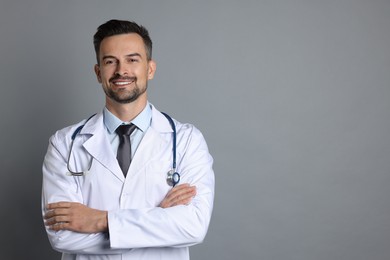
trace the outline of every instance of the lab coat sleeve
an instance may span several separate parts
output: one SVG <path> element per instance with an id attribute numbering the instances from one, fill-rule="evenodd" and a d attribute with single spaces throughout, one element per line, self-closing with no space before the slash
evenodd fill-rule
<path id="1" fill-rule="evenodd" d="M 214 173 L 212 168 L 213 160 L 209 152 L 205 141 L 201 133 L 195 128 L 191 126 L 184 130 L 185 134 L 181 134 L 178 130 L 178 149 L 181 153 L 180 164 L 181 183 L 189 183 L 197 187 L 197 194 L 190 205 L 186 205 L 176 206 L 164 209 L 159 207 L 140 209 L 125 209 L 113 211 L 109 211 L 108 216 L 110 240 L 111 248 L 132 248 L 155 247 L 187 247 L 202 242 L 207 232 L 212 213 L 214 194 Z"/>
<path id="2" fill-rule="evenodd" d="M 83 203 L 83 198 L 80 189 L 77 184 L 75 177 L 65 175 L 68 171 L 66 166 L 68 151 L 70 144 L 66 140 L 70 139 L 70 136 L 57 132 L 50 140 L 47 152 L 44 160 L 43 167 L 42 198 L 42 215 L 46 213 L 46 204 L 62 201 L 67 201 Z M 46 227 L 48 237 L 53 249 L 64 253 L 93 254 L 112 254 L 123 253 L 123 250 L 114 250 L 110 248 L 109 241 L 107 234 L 102 233 L 90 234 L 86 234 L 69 231 L 54 231 L 50 230 Z"/>

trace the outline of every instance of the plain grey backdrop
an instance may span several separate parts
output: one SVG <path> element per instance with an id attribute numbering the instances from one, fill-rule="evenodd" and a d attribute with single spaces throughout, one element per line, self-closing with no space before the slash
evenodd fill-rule
<path id="1" fill-rule="evenodd" d="M 204 243 L 191 249 L 192 259 L 339 260 L 381 260 L 390 258 L 390 138 L 390 0 L 370 0 L 224 1 L 220 0 L 180 1 L 97 1 L 1 0 L 0 9 L 1 157 L 1 212 L 0 259 L 59 259 L 59 254 L 52 250 L 45 234 L 40 214 L 41 168 L 49 137 L 58 129 L 77 122 L 102 109 L 105 97 L 92 72 L 95 61 L 92 39 L 98 25 L 112 18 L 135 20 L 148 28 L 154 42 L 154 58 L 157 62 L 157 72 L 154 80 L 149 84 L 150 102 L 180 121 L 194 123 L 204 134 L 215 161 L 216 187 L 215 207 L 209 232 Z"/>

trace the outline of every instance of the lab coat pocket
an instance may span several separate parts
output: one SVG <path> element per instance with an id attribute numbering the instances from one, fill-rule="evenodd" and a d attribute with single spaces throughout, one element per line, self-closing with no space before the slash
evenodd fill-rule
<path id="1" fill-rule="evenodd" d="M 77 177 L 79 181 L 80 188 L 82 192 L 83 199 L 83 203 L 91 207 L 103 210 L 111 210 L 119 208 L 119 200 L 122 190 L 123 182 L 119 179 L 109 170 L 102 165 L 96 160 L 92 158 L 91 168 L 88 173 L 81 177 Z"/>
<path id="2" fill-rule="evenodd" d="M 161 160 L 161 159 L 150 163 L 145 170 L 145 181 L 146 179 L 145 186 L 146 184 L 145 190 L 146 194 L 145 194 L 148 206 L 154 207 L 159 205 L 159 203 L 163 200 L 165 196 L 171 188 L 167 183 L 167 174 L 171 167 L 172 162 L 168 160 Z"/>

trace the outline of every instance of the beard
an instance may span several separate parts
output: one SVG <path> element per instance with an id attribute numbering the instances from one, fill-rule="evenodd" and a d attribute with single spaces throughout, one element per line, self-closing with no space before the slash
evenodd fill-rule
<path id="1" fill-rule="evenodd" d="M 104 91 L 107 96 L 113 100 L 119 103 L 123 104 L 127 104 L 136 101 L 140 96 L 146 92 L 148 86 L 147 81 L 145 85 L 146 86 L 140 87 L 137 83 L 135 79 L 134 85 L 135 84 L 134 88 L 130 91 L 126 90 L 121 90 L 115 91 L 111 88 L 105 88 L 104 86 Z"/>

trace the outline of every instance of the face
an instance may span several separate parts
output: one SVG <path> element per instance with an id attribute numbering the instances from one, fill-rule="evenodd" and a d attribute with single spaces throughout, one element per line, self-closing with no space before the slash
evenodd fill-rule
<path id="1" fill-rule="evenodd" d="M 106 95 L 106 101 L 110 104 L 124 104 L 137 101 L 146 102 L 147 97 L 146 93 L 148 81 L 153 78 L 156 66 L 154 61 L 148 61 L 144 44 L 142 38 L 137 34 L 131 33 L 112 36 L 106 38 L 101 42 L 99 54 L 99 64 L 95 65 L 95 71 L 98 80 L 101 84 Z"/>

